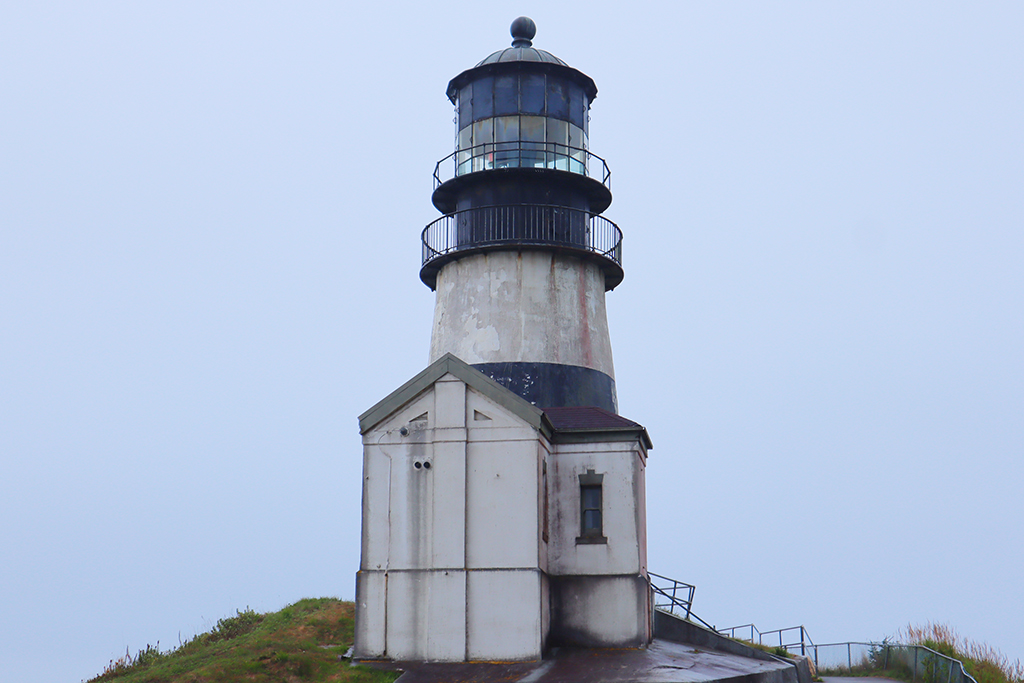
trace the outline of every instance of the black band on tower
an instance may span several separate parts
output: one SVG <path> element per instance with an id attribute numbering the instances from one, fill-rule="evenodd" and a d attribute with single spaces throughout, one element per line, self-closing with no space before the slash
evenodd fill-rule
<path id="1" fill-rule="evenodd" d="M 617 414 L 617 404 L 614 379 L 604 373 L 587 367 L 539 362 L 498 362 L 471 365 L 476 369 L 533 404 L 541 408 L 595 406 Z"/>

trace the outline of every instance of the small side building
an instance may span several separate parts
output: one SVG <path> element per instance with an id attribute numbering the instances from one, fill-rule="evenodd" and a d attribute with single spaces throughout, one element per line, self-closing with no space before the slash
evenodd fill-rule
<path id="1" fill-rule="evenodd" d="M 651 442 L 643 426 L 601 408 L 571 406 L 542 410 L 453 355 L 447 353 L 360 417 L 363 451 L 362 550 L 357 582 L 356 658 L 431 661 L 538 660 L 550 645 L 642 647 L 652 638 L 652 610 L 646 562 L 645 469 Z"/>

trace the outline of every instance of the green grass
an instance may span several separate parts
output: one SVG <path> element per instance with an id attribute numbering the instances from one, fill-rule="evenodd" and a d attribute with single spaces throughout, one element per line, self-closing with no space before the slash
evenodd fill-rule
<path id="1" fill-rule="evenodd" d="M 150 644 L 133 656 L 129 654 L 111 662 L 104 671 L 88 682 L 144 683 L 209 683 L 233 681 L 250 681 L 254 683 L 289 681 L 339 681 L 347 683 L 391 683 L 399 674 L 350 664 L 349 660 L 338 660 L 352 644 L 354 628 L 354 604 L 331 598 L 302 600 L 275 613 L 259 614 L 248 609 L 220 620 L 210 632 L 198 635 L 171 651 L 163 652 Z"/>
<path id="2" fill-rule="evenodd" d="M 789 659 L 793 659 L 793 654 L 784 648 L 779 646 L 772 646 L 741 639 L 733 639 L 742 644 L 754 648 L 772 655 L 778 656 Z"/>
<path id="3" fill-rule="evenodd" d="M 924 626 L 908 626 L 906 630 L 898 635 L 900 641 L 909 644 L 922 645 L 945 655 L 961 661 L 968 673 L 980 683 L 1024 683 L 1024 667 L 1019 660 L 1011 661 L 996 649 L 961 636 L 949 625 L 928 623 Z"/>
<path id="4" fill-rule="evenodd" d="M 910 655 L 899 656 L 901 646 L 915 645 L 922 646 L 963 663 L 965 671 L 979 683 L 1024 683 L 1024 666 L 1018 661 L 1012 661 L 993 648 L 960 636 L 949 626 L 929 623 L 924 626 L 909 626 L 893 639 L 886 639 L 883 644 L 873 647 L 870 652 L 851 668 L 844 667 L 832 670 L 819 670 L 819 675 L 830 676 L 873 676 L 919 683 L 944 683 L 949 680 L 959 681 L 956 667 L 951 673 L 946 660 L 942 660 L 922 654 L 916 676 L 906 657 L 913 659 Z"/>

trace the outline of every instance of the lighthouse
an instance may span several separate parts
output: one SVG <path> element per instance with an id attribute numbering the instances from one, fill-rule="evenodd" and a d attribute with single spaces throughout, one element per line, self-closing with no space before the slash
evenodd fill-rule
<path id="1" fill-rule="evenodd" d="M 653 613 L 647 567 L 645 476 L 651 439 L 642 425 L 619 415 L 604 296 L 622 282 L 622 231 L 602 214 L 612 202 L 609 165 L 590 151 L 589 112 L 598 90 L 592 78 L 532 44 L 537 26 L 524 16 L 512 22 L 512 46 L 495 52 L 451 80 L 445 93 L 456 108 L 456 149 L 435 165 L 432 204 L 442 215 L 422 229 L 421 281 L 436 293 L 428 367 L 358 417 L 363 449 L 361 560 L 356 580 L 355 658 L 452 662 L 538 659 L 555 646 L 644 648 L 652 639 Z"/>

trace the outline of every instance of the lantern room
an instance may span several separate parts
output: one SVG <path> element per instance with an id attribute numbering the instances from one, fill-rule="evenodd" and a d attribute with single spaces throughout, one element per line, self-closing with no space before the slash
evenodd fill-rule
<path id="1" fill-rule="evenodd" d="M 451 80 L 445 93 L 456 108 L 456 150 L 435 165 L 433 205 L 445 215 L 424 229 L 422 281 L 434 289 L 438 272 L 447 262 L 474 252 L 513 248 L 556 248 L 577 252 L 582 258 L 599 262 L 606 275 L 606 287 L 612 290 L 622 279 L 620 230 L 600 214 L 611 204 L 610 173 L 606 162 L 589 150 L 589 109 L 598 92 L 593 80 L 552 54 L 531 46 L 537 28 L 532 20 L 522 16 L 511 24 L 512 46 L 495 52 Z"/>
<path id="2" fill-rule="evenodd" d="M 451 82 L 447 95 L 457 107 L 458 121 L 456 175 L 489 169 L 515 167 L 557 169 L 587 176 L 588 120 L 590 103 L 596 95 L 596 87 L 590 78 L 572 69 L 550 53 L 531 47 L 536 28 L 533 21 L 523 16 L 512 25 L 513 47 L 496 52 Z M 513 65 L 519 67 L 511 70 L 507 67 L 487 68 L 491 65 Z"/>

